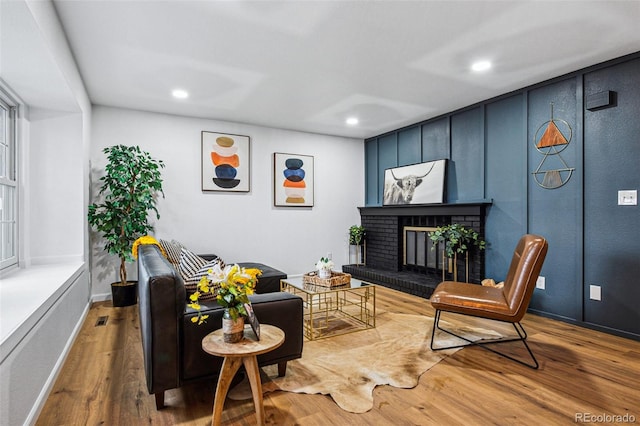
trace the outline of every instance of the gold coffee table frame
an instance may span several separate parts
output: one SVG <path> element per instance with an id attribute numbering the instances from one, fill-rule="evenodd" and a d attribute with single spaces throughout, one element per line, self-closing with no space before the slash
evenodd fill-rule
<path id="1" fill-rule="evenodd" d="M 304 315 L 303 324 L 304 334 L 307 339 L 314 340 L 367 329 L 375 328 L 376 322 L 375 285 L 351 278 L 351 283 L 337 287 L 326 287 L 310 284 L 305 284 L 302 277 L 281 279 L 281 290 L 301 296 L 303 300 Z M 335 327 L 339 322 L 346 323 L 351 326 L 341 328 Z"/>

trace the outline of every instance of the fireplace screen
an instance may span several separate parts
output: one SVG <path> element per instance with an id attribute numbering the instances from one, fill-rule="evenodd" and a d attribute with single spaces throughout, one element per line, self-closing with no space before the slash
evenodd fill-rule
<path id="1" fill-rule="evenodd" d="M 404 242 L 403 265 L 411 267 L 438 269 L 438 256 L 441 251 L 436 249 L 432 249 L 433 245 L 438 245 L 430 240 L 428 233 L 436 230 L 436 228 L 430 227 L 419 227 L 407 226 L 403 228 Z"/>

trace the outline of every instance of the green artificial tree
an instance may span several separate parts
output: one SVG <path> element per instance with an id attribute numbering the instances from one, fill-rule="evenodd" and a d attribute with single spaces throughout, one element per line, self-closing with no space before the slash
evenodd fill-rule
<path id="1" fill-rule="evenodd" d="M 127 274 L 124 262 L 133 260 L 131 249 L 133 244 L 136 239 L 147 234 L 152 228 L 148 220 L 149 211 L 155 212 L 156 218 L 160 217 L 156 207 L 158 193 L 164 195 L 162 191 L 162 180 L 160 170 L 165 167 L 162 161 L 153 159 L 148 152 L 143 151 L 137 146 L 115 145 L 102 150 L 107 156 L 108 162 L 105 168 L 105 175 L 99 179 L 102 183 L 99 194 L 103 196 L 102 202 L 93 203 L 88 208 L 88 220 L 90 225 L 100 233 L 105 242 L 104 248 L 108 253 L 118 256 L 120 260 L 120 285 L 127 285 Z"/>

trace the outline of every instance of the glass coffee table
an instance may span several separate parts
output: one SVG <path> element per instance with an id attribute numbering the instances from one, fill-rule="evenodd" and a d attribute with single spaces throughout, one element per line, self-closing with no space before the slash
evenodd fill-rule
<path id="1" fill-rule="evenodd" d="M 376 327 L 375 285 L 352 278 L 349 284 L 333 287 L 326 287 L 303 282 L 303 276 L 281 279 L 281 291 L 285 291 L 302 297 L 304 310 L 303 328 L 305 337 L 311 340 L 329 337 L 372 328 Z"/>

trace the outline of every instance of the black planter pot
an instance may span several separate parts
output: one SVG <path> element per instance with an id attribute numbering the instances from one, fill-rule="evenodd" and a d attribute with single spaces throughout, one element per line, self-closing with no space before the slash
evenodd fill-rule
<path id="1" fill-rule="evenodd" d="M 124 307 L 134 305 L 137 303 L 137 282 L 133 282 L 129 281 L 126 286 L 119 283 L 111 283 L 112 295 L 112 302 L 114 307 Z"/>

